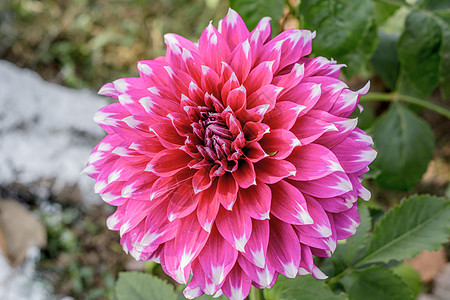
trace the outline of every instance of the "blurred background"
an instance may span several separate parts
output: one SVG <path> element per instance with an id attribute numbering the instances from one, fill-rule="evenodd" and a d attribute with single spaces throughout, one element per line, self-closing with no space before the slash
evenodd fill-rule
<path id="1" fill-rule="evenodd" d="M 118 272 L 126 270 L 146 270 L 165 278 L 158 265 L 139 263 L 124 253 L 119 243 L 119 234 L 106 229 L 105 220 L 114 209 L 103 203 L 93 192 L 93 182 L 80 173 L 93 147 L 104 134 L 91 119 L 95 111 L 108 103 L 107 99 L 94 95 L 101 86 L 118 78 L 137 76 L 136 64 L 138 60 L 151 59 L 165 54 L 164 33 L 175 32 L 195 42 L 210 20 L 216 21 L 226 16 L 228 1 L 209 0 L 0 0 L 0 250 L 0 299 L 112 299 Z M 370 181 L 374 195 L 379 201 L 375 209 L 393 206 L 404 194 L 429 193 L 440 196 L 450 196 L 450 153 L 449 120 L 429 111 L 423 111 L 422 116 L 432 127 L 437 143 L 433 158 L 418 186 L 407 193 L 377 189 Z M 431 289 L 433 282 L 447 260 L 449 251 L 447 246 L 447 251 L 431 254 L 419 262 L 414 262 L 422 272 L 423 290 Z M 383 91 L 387 88 L 369 65 L 355 75 L 344 78 L 351 87 L 360 87 L 370 78 L 373 91 Z M 365 130 L 388 107 L 384 102 L 367 105 L 365 113 L 360 116 L 360 126 Z M 287 5 L 280 23 L 280 30 L 300 26 Z M 444 102 L 437 92 L 432 95 L 433 102 Z"/>

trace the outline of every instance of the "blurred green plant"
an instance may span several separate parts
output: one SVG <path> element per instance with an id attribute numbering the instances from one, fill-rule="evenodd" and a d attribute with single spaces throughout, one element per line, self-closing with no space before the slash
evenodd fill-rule
<path id="1" fill-rule="evenodd" d="M 106 82 L 116 78 L 129 76 L 136 73 L 136 61 L 150 59 L 164 55 L 163 33 L 175 32 L 189 38 L 198 37 L 208 21 L 212 19 L 218 19 L 217 15 L 223 15 L 226 9 L 226 3 L 212 0 L 157 0 L 153 1 L 137 0 L 75 0 L 71 1 L 57 0 L 12 0 L 0 2 L 0 58 L 7 59 L 21 66 L 37 70 L 44 78 L 73 87 L 87 87 L 97 89 Z"/>

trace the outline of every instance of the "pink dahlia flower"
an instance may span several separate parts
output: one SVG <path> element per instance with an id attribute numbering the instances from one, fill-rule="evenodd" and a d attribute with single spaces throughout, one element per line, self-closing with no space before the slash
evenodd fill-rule
<path id="1" fill-rule="evenodd" d="M 311 273 L 317 278 L 327 277 L 314 265 L 313 256 L 327 257 L 335 250 L 336 241 L 353 235 L 360 221 L 357 209 L 357 197 L 368 200 L 371 194 L 359 183 L 377 153 L 370 147 L 372 139 L 356 126 L 357 120 L 348 118 L 358 104 L 359 96 L 367 92 L 368 86 L 354 93 L 338 77 L 342 65 L 322 57 L 308 58 L 315 33 L 305 30 L 288 30 L 271 39 L 270 18 L 263 18 L 251 33 L 239 15 L 231 9 L 216 29 L 211 23 L 203 32 L 197 44 L 175 34 L 166 34 L 167 56 L 138 62 L 139 77 L 119 79 L 102 87 L 99 93 L 120 100 L 101 109 L 95 116 L 95 121 L 107 132 L 107 136 L 98 144 L 91 155 L 85 172 L 96 180 L 95 189 L 107 203 L 118 207 L 116 212 L 107 219 L 109 229 L 120 231 L 122 248 L 138 260 L 153 260 L 161 263 L 164 271 L 180 283 L 188 283 L 184 293 L 189 299 L 205 294 L 223 294 L 232 299 L 245 299 L 253 285 L 259 288 L 271 288 L 279 273 L 289 277 Z"/>

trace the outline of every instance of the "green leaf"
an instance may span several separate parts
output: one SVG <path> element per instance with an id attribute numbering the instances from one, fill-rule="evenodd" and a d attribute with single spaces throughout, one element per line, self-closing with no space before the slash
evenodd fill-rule
<path id="1" fill-rule="evenodd" d="M 359 215 L 360 213 L 361 222 L 354 236 L 351 237 L 338 243 L 336 250 L 331 257 L 334 269 L 334 274 L 338 274 L 342 272 L 361 256 L 361 251 L 363 251 L 367 245 L 369 241 L 370 232 L 371 226 L 371 219 L 368 207 L 363 204 L 358 205 Z"/>
<path id="2" fill-rule="evenodd" d="M 324 281 L 316 279 L 309 275 L 299 276 L 293 279 L 290 279 L 280 275 L 279 276 L 273 288 L 264 290 L 264 295 L 266 300 L 342 300 L 346 298 L 343 294 L 336 295 L 325 285 Z"/>
<path id="3" fill-rule="evenodd" d="M 316 31 L 317 35 L 313 43 L 313 50 L 315 54 L 336 59 L 341 63 L 346 63 L 349 67 L 352 74 L 360 69 L 362 60 L 373 51 L 374 46 L 376 42 L 376 30 L 372 2 L 369 0 L 356 1 L 352 0 L 305 0 L 300 3 L 300 12 L 303 16 L 302 20 L 305 28 Z M 357 52 L 356 57 L 349 54 Z"/>
<path id="4" fill-rule="evenodd" d="M 159 278 L 144 273 L 134 272 L 121 272 L 116 286 L 116 293 L 118 300 L 141 300 L 139 299 L 145 300 L 149 299 L 156 300 L 177 300 L 177 295 L 174 291 L 173 287 Z"/>
<path id="5" fill-rule="evenodd" d="M 405 25 L 405 29 L 400 38 L 398 44 L 398 54 L 402 69 L 410 82 L 419 90 L 428 96 L 439 84 L 439 73 L 440 57 L 439 52 L 441 44 L 441 29 L 435 19 L 430 15 L 417 11 L 413 11 L 407 18 Z"/>
<path id="6" fill-rule="evenodd" d="M 397 190 L 408 190 L 414 187 L 421 178 L 425 171 L 432 156 L 434 148 L 434 140 L 433 133 L 430 126 L 400 104 L 394 102 L 391 106 L 388 112 L 381 116 L 376 122 L 372 130 L 375 146 L 378 151 L 378 155 L 372 166 L 381 170 L 381 174 L 376 178 L 376 182 L 382 187 Z"/>
<path id="7" fill-rule="evenodd" d="M 247 27 L 251 30 L 256 26 L 261 18 L 268 16 L 272 18 L 272 27 L 274 33 L 278 32 L 278 22 L 281 18 L 283 16 L 284 0 L 273 0 L 269 1 L 263 0 L 229 0 L 230 7 L 237 11 L 246 23 Z"/>
<path id="8" fill-rule="evenodd" d="M 403 300 L 414 299 L 412 291 L 401 279 L 388 269 L 382 266 L 372 266 L 371 268 L 360 270 L 355 270 L 345 275 L 341 280 L 346 291 L 348 292 L 350 300 L 362 300 L 360 299 L 369 300 Z"/>
<path id="9" fill-rule="evenodd" d="M 450 229 L 450 203 L 443 198 L 426 195 L 419 196 L 415 195 L 402 201 L 402 203 L 394 208 L 385 215 L 376 226 L 368 247 L 364 255 L 355 265 L 360 266 L 371 263 L 387 263 L 392 260 L 402 260 L 410 258 L 416 255 L 421 251 L 425 250 L 434 251 L 439 249 L 442 243 L 447 242 Z"/>
<path id="10" fill-rule="evenodd" d="M 422 284 L 420 275 L 411 265 L 403 263 L 398 265 L 391 269 L 394 273 L 395 274 L 401 278 L 411 289 L 412 290 L 414 295 L 416 296 L 423 290 L 423 286 Z"/>
<path id="11" fill-rule="evenodd" d="M 378 1 L 373 1 L 375 17 L 378 24 L 380 24 L 384 22 L 392 16 L 405 2 L 402 0 L 398 0 L 397 3 Z"/>
<path id="12" fill-rule="evenodd" d="M 361 71 L 361 68 L 365 66 L 369 59 L 372 55 L 376 48 L 378 43 L 377 28 L 375 21 L 372 18 L 372 21 L 368 28 L 367 28 L 359 45 L 347 54 L 339 58 L 339 61 L 347 64 L 347 67 L 343 69 L 344 74 L 349 78 Z"/>
<path id="13" fill-rule="evenodd" d="M 380 30 L 379 35 L 379 42 L 377 48 L 372 56 L 371 61 L 373 67 L 377 75 L 380 76 L 384 84 L 392 91 L 395 89 L 396 83 L 399 75 L 400 63 L 398 59 L 396 46 L 399 36 L 398 34 L 388 34 Z"/>

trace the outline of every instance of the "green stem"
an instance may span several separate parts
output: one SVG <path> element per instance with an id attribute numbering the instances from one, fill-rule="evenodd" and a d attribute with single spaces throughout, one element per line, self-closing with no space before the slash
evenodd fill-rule
<path id="1" fill-rule="evenodd" d="M 361 101 L 390 101 L 388 102 L 402 101 L 408 103 L 415 104 L 434 111 L 450 119 L 450 110 L 446 108 L 424 100 L 410 96 L 396 93 L 370 93 L 361 97 Z"/>
<path id="2" fill-rule="evenodd" d="M 262 289 L 258 289 L 252 286 L 248 299 L 253 300 L 265 300 L 264 295 L 264 290 Z"/>

